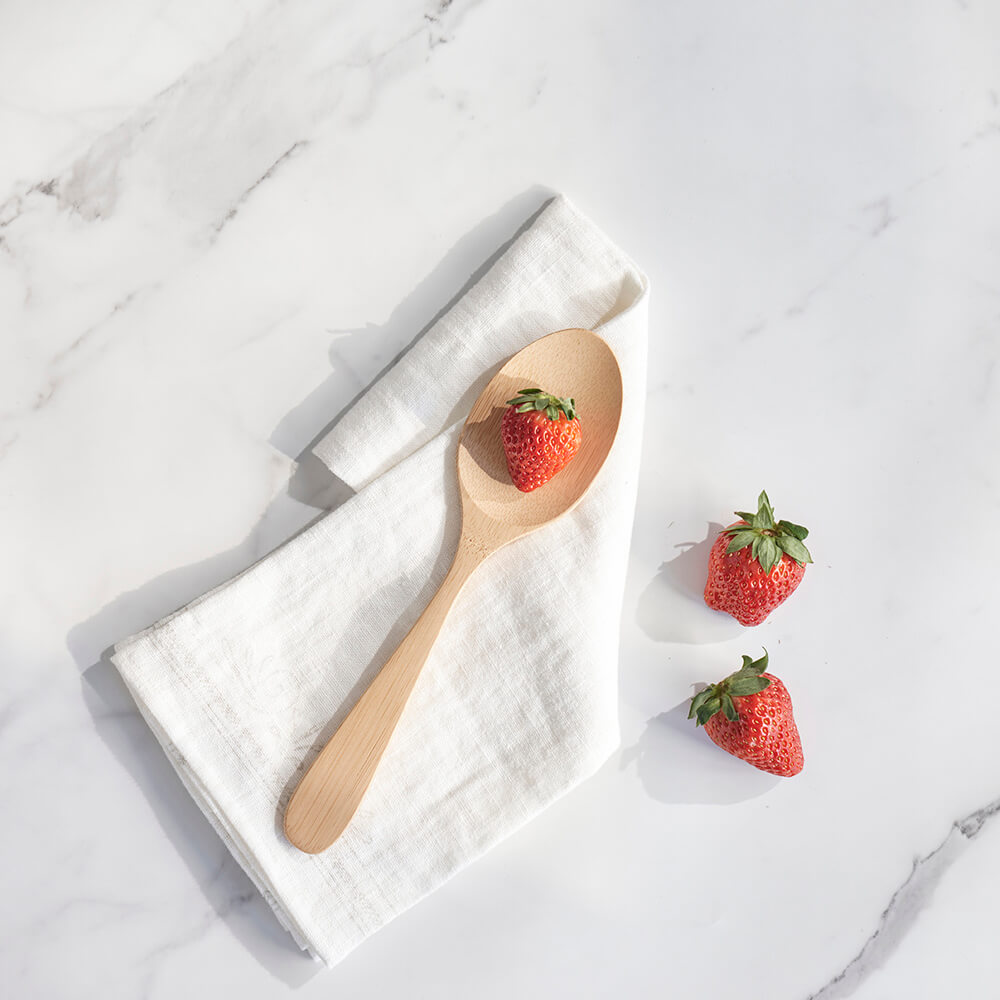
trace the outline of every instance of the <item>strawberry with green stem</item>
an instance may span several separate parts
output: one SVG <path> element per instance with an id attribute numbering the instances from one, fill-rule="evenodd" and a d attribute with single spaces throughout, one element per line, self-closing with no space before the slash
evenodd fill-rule
<path id="1" fill-rule="evenodd" d="M 512 482 L 521 492 L 529 492 L 544 484 L 565 467 L 578 451 L 582 442 L 582 431 L 576 412 L 574 399 L 557 397 L 535 387 L 519 390 L 518 395 L 508 401 L 501 422 L 501 437 Z"/>
<path id="2" fill-rule="evenodd" d="M 755 661 L 744 654 L 742 668 L 719 682 L 704 689 L 693 697 L 688 717 L 696 720 L 696 726 L 703 726 L 711 739 L 724 750 L 762 770 L 781 776 L 793 776 L 802 770 L 804 762 L 800 738 L 793 714 L 790 695 L 781 680 L 765 671 L 769 657 L 765 648 L 764 656 Z"/>
<path id="3" fill-rule="evenodd" d="M 796 589 L 804 576 L 806 563 L 813 561 L 804 541 L 810 532 L 805 528 L 786 520 L 777 521 L 766 492 L 760 492 L 757 514 L 736 511 L 740 520 L 722 531 L 710 550 L 708 577 L 704 593 L 705 602 L 710 607 L 730 614 L 745 626 L 758 625 Z"/>

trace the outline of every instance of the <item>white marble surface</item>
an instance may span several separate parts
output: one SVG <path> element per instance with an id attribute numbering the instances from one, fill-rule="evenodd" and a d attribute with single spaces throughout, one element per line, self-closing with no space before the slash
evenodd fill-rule
<path id="1" fill-rule="evenodd" d="M 993 995 L 1000 864 L 1000 730 L 988 717 L 996 651 L 989 619 L 1000 549 L 988 532 L 998 512 L 1000 274 L 1000 14 L 984 0 L 882 4 L 506 2 L 180 0 L 7 1 L 0 8 L 0 788 L 5 808 L 0 915 L 0 987 L 18 997 L 393 997 L 744 997 L 775 1000 Z M 653 292 L 644 460 L 622 628 L 621 751 L 600 774 L 327 972 L 299 954 L 183 790 L 102 653 L 113 643 L 242 569 L 344 496 L 308 455 L 309 444 L 554 190 L 564 190 L 649 271 Z M 697 595 L 711 530 L 764 486 L 781 514 L 809 525 L 815 560 L 799 593 L 765 625 L 749 631 L 701 606 Z M 692 683 L 719 677 L 763 644 L 794 695 L 808 763 L 801 777 L 782 782 L 728 758 L 682 720 Z"/>

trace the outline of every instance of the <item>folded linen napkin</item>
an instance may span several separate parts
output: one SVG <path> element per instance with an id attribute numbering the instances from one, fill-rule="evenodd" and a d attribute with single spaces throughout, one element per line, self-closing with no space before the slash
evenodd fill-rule
<path id="1" fill-rule="evenodd" d="M 564 198 L 555 198 L 485 275 L 366 393 L 314 450 L 333 472 L 359 491 L 343 505 L 237 577 L 115 648 L 113 658 L 139 707 L 189 791 L 297 942 L 329 965 L 598 768 L 618 745 L 617 678 L 619 619 L 635 498 L 645 377 L 647 281 L 637 267 Z M 627 403 L 613 449 L 591 490 L 572 513 L 499 551 L 476 571 L 453 607 L 364 800 L 348 829 L 328 851 L 311 857 L 290 846 L 282 834 L 283 807 L 305 769 L 423 609 L 444 576 L 457 545 L 460 511 L 454 459 L 461 422 L 479 391 L 507 357 L 547 332 L 568 327 L 595 328 L 613 346 L 622 370 Z M 557 608 L 528 565 L 543 567 L 552 580 L 574 579 L 572 600 Z"/>

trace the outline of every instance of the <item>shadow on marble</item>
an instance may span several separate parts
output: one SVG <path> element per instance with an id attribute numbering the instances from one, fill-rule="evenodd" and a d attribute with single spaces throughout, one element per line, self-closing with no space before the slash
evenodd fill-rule
<path id="1" fill-rule="evenodd" d="M 145 795 L 156 818 L 218 916 L 264 968 L 291 988 L 302 986 L 322 968 L 297 947 L 188 793 L 141 715 L 110 658 L 115 643 L 151 625 L 242 572 L 346 501 L 354 492 L 311 453 L 314 446 L 401 354 L 389 358 L 380 371 L 361 372 L 350 365 L 350 351 L 370 357 L 370 337 L 395 344 L 408 337 L 408 349 L 478 280 L 534 220 L 553 195 L 537 187 L 524 192 L 462 237 L 422 283 L 398 306 L 384 326 L 340 332 L 330 352 L 334 373 L 318 388 L 280 420 L 269 440 L 297 463 L 284 491 L 278 494 L 240 544 L 197 563 L 173 569 L 118 597 L 67 633 L 66 644 L 81 672 L 82 695 L 99 735 Z M 469 277 L 468 261 L 485 259 L 484 263 Z M 398 635 L 388 636 L 379 653 L 398 643 Z M 421 327 L 416 318 L 433 313 Z M 458 273 L 465 279 L 454 292 Z"/>
<path id="2" fill-rule="evenodd" d="M 637 603 L 636 620 L 640 628 L 655 641 L 694 644 L 705 644 L 722 642 L 735 638 L 744 632 L 744 627 L 730 616 L 710 609 L 705 605 L 703 595 L 706 581 L 709 551 L 723 525 L 709 521 L 703 540 L 680 543 L 674 547 L 681 550 L 673 559 L 662 563 L 656 575 L 641 594 Z"/>
<path id="3" fill-rule="evenodd" d="M 686 699 L 675 707 L 649 719 L 643 732 L 635 744 L 622 750 L 618 769 L 625 771 L 634 765 L 646 792 L 652 799 L 669 804 L 731 804 L 758 797 L 777 785 L 781 778 L 759 770 L 721 750 L 687 718 L 690 702 Z"/>

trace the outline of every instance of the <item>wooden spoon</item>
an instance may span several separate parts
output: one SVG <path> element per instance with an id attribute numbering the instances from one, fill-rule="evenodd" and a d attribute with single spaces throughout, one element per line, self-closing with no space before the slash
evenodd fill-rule
<path id="1" fill-rule="evenodd" d="M 315 854 L 328 848 L 347 827 L 365 794 L 424 663 L 452 605 L 471 573 L 494 551 L 567 513 L 579 502 L 604 463 L 618 428 L 622 405 L 622 377 L 612 349 L 596 334 L 580 328 L 545 335 L 513 356 L 483 390 L 467 418 L 459 445 L 457 464 L 462 506 L 462 531 L 453 563 L 435 596 L 300 781 L 285 811 L 284 828 L 289 841 L 304 852 Z M 505 401 L 530 386 L 558 396 L 574 398 L 582 429 L 582 446 L 572 461 L 549 482 L 528 494 L 518 491 L 510 480 L 499 432 Z"/>

